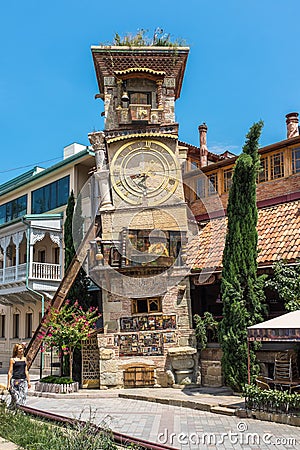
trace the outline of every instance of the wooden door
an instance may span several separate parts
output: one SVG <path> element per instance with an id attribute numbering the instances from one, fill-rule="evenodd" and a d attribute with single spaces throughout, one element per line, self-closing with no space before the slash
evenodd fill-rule
<path id="1" fill-rule="evenodd" d="M 150 367 L 130 367 L 124 371 L 124 386 L 127 387 L 142 387 L 153 386 L 154 384 L 154 368 Z"/>

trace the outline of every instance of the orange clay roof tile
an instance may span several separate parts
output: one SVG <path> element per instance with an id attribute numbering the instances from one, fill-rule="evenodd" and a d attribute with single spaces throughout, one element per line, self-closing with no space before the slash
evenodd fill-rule
<path id="1" fill-rule="evenodd" d="M 258 235 L 258 263 L 260 266 L 271 265 L 276 261 L 282 259 L 293 261 L 300 257 L 300 200 L 279 204 L 274 206 L 261 209 L 258 212 L 258 223 L 257 227 Z M 194 242 L 189 245 L 188 254 L 188 262 L 194 270 L 199 269 L 221 269 L 223 251 L 225 242 L 227 218 L 223 217 L 208 222 L 201 230 L 199 234 L 199 240 Z"/>

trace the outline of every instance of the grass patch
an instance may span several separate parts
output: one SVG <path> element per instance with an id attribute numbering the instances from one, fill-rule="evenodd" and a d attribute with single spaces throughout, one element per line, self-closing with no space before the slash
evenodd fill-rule
<path id="1" fill-rule="evenodd" d="M 0 407 L 0 436 L 18 445 L 27 450 L 115 450 L 119 449 L 113 440 L 111 431 L 106 429 L 100 432 L 96 428 L 89 420 L 84 424 L 77 422 L 72 425 L 61 426 L 44 420 L 35 419 L 19 410 L 13 411 L 8 410 L 3 403 Z"/>

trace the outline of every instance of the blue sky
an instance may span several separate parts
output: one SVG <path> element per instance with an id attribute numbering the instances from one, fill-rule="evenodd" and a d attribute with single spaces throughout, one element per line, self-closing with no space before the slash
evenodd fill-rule
<path id="1" fill-rule="evenodd" d="M 148 29 L 150 35 L 158 25 L 173 36 L 183 38 L 191 48 L 181 95 L 177 103 L 176 116 L 180 126 L 180 139 L 198 146 L 198 125 L 205 121 L 208 126 L 208 148 L 213 151 L 229 150 L 239 153 L 246 133 L 253 122 L 263 118 L 265 124 L 260 145 L 270 144 L 286 138 L 285 114 L 300 110 L 299 56 L 298 52 L 299 4 L 297 0 L 286 2 L 279 0 L 216 0 L 212 2 L 202 0 L 141 2 L 134 0 L 106 2 L 102 0 L 54 0 L 47 2 L 36 0 L 12 0 L 1 5 L 0 47 L 1 51 L 0 78 L 0 114 L 1 150 L 0 184 L 37 165 L 47 167 L 62 159 L 63 147 L 73 142 L 88 144 L 87 134 L 91 131 L 103 129 L 103 119 L 99 116 L 103 109 L 102 101 L 94 99 L 97 85 L 89 46 L 110 42 L 116 32 L 123 35 L 141 28 Z"/>

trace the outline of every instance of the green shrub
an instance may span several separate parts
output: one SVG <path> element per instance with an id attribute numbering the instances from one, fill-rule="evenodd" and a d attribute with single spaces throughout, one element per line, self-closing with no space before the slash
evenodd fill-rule
<path id="1" fill-rule="evenodd" d="M 300 414 L 300 395 L 296 393 L 294 394 L 290 394 L 286 391 L 274 390 L 265 390 L 253 385 L 246 385 L 243 390 L 243 395 L 245 398 L 245 405 L 246 409 L 253 410 L 263 411 L 273 413 L 281 413 Z"/>
<path id="2" fill-rule="evenodd" d="M 73 380 L 71 378 L 67 377 L 60 377 L 51 375 L 41 379 L 40 382 L 46 383 L 57 384 L 69 384 L 73 383 Z"/>

